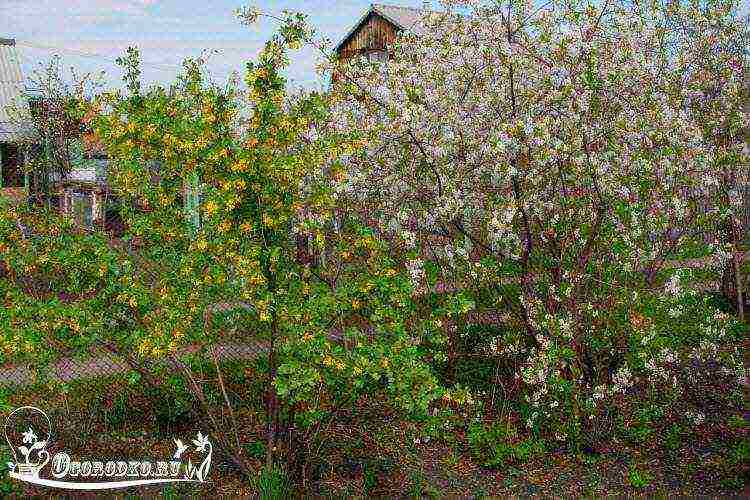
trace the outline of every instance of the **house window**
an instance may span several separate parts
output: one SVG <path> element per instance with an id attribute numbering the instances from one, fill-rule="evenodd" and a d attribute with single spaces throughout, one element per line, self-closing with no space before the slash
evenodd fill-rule
<path id="1" fill-rule="evenodd" d="M 2 180 L 0 187 L 7 188 L 18 188 L 24 186 L 24 176 L 21 159 L 21 154 L 18 146 L 10 144 L 4 143 L 0 145 L 0 170 L 2 174 Z"/>
<path id="2" fill-rule="evenodd" d="M 93 203 L 92 194 L 80 192 L 72 192 L 70 200 L 70 215 L 79 227 L 89 229 L 93 229 Z"/>
<path id="3" fill-rule="evenodd" d="M 388 59 L 387 52 L 383 50 L 373 50 L 368 53 L 368 58 L 370 62 L 375 63 L 382 63 L 387 62 Z"/>

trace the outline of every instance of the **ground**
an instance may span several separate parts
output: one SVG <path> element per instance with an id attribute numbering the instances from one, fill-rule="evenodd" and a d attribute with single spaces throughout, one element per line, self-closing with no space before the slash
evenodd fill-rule
<path id="1" fill-rule="evenodd" d="M 320 432 L 306 469 L 309 481 L 298 494 L 339 497 L 360 496 L 454 496 L 471 497 L 494 496 L 592 496 L 617 495 L 747 497 L 749 472 L 748 414 L 735 413 L 722 424 L 702 425 L 671 443 L 664 435 L 650 434 L 636 444 L 615 435 L 596 449 L 575 453 L 562 447 L 549 446 L 546 454 L 524 463 L 511 463 L 495 468 L 481 466 L 480 457 L 473 454 L 462 429 L 441 438 L 426 442 L 417 424 L 404 421 L 397 412 L 388 410 L 380 401 L 361 401 L 356 411 L 343 415 Z M 63 386 L 64 391 L 40 401 L 38 395 L 18 395 L 12 398 L 13 406 L 31 402 L 45 407 L 56 426 L 51 452 L 66 450 L 73 458 L 97 460 L 136 458 L 158 460 L 170 457 L 175 450 L 174 437 L 190 438 L 199 430 L 207 431 L 202 423 L 188 418 L 177 404 L 164 405 L 162 398 L 135 393 L 127 382 L 97 382 L 107 384 L 110 390 L 92 399 L 85 395 L 95 393 L 92 388 Z M 253 495 L 253 486 L 218 454 L 207 484 L 199 486 L 153 487 L 121 492 L 137 495 L 172 494 L 180 496 Z M 262 411 L 254 404 L 237 409 L 244 442 L 256 470 L 262 467 Z M 50 489 L 26 488 L 6 478 L 0 485 L 0 491 L 20 495 L 49 495 Z M 249 383 L 246 390 L 257 390 Z"/>

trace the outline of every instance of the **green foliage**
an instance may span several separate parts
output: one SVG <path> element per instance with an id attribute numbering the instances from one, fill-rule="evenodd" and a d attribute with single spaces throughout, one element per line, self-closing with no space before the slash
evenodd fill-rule
<path id="1" fill-rule="evenodd" d="M 437 408 L 424 418 L 421 423 L 421 427 L 423 435 L 427 441 L 433 440 L 453 444 L 456 440 L 456 432 L 459 427 L 463 426 L 464 419 L 455 413 L 452 409 L 439 409 Z"/>
<path id="2" fill-rule="evenodd" d="M 261 470 L 258 476 L 255 480 L 253 486 L 261 500 L 282 500 L 290 497 L 292 493 L 292 485 L 288 479 L 285 471 L 279 466 L 273 466 L 270 470 L 265 468 Z"/>
<path id="3" fill-rule="evenodd" d="M 123 392 L 112 395 L 108 395 L 104 397 L 111 397 L 111 407 L 104 406 L 104 421 L 110 429 L 122 428 L 128 421 L 128 417 L 131 410 L 129 403 L 129 395 Z"/>
<path id="4" fill-rule="evenodd" d="M 717 276 L 714 268 L 676 271 L 657 258 L 698 257 L 724 252 L 728 246 L 687 235 L 673 245 L 662 238 L 692 210 L 673 196 L 676 189 L 705 187 L 684 176 L 683 160 L 709 173 L 738 158 L 713 155 L 695 132 L 707 122 L 677 123 L 683 142 L 652 127 L 662 115 L 651 108 L 658 98 L 683 121 L 687 102 L 680 93 L 647 92 L 634 109 L 648 119 L 638 126 L 607 103 L 601 90 L 628 76 L 625 64 L 607 68 L 595 45 L 581 64 L 577 90 L 565 83 L 556 105 L 597 126 L 595 143 L 585 139 L 577 122 L 558 128 L 545 112 L 526 124 L 517 115 L 493 117 L 502 147 L 487 143 L 485 120 L 473 131 L 458 122 L 457 133 L 434 129 L 435 144 L 417 151 L 409 141 L 396 148 L 375 148 L 383 133 L 361 120 L 348 129 L 320 125 L 340 122 L 339 103 L 369 100 L 346 84 L 327 93 L 290 93 L 284 75 L 290 53 L 312 36 L 303 15 L 284 13 L 280 30 L 245 68 L 244 81 L 216 85 L 206 76 L 202 60 L 188 60 L 175 83 L 148 87 L 141 84 L 140 53 L 132 48 L 120 59 L 127 89 L 65 104 L 105 148 L 111 160 L 110 185 L 119 203 L 105 210 L 122 218 L 125 233 L 115 241 L 102 231 L 85 232 L 44 207 L 0 205 L 0 364 L 25 362 L 42 372 L 63 353 L 84 355 L 106 346 L 149 368 L 126 375 L 133 390 L 145 384 L 158 426 L 165 431 L 225 404 L 209 347 L 224 340 L 262 347 L 263 357 L 253 362 L 259 376 L 249 380 L 241 363 L 225 368 L 225 382 L 246 389 L 226 396 L 233 407 L 247 409 L 266 399 L 267 422 L 294 417 L 293 431 L 306 438 L 368 399 L 421 423 L 420 438 L 455 443 L 470 418 L 466 438 L 474 458 L 490 468 L 528 462 L 543 455 L 552 439 L 576 449 L 606 437 L 606 422 L 616 421 L 624 438 L 642 447 L 663 434 L 666 448 L 678 450 L 684 435 L 710 417 L 694 409 L 738 402 L 738 379 L 745 375 L 740 348 L 748 329 L 729 315 L 733 304 L 691 291 L 695 284 Z M 356 160 L 373 161 L 398 188 L 372 181 L 376 194 L 359 207 L 345 193 L 369 172 L 357 172 Z M 263 471 L 253 483 L 262 498 L 286 498 L 292 489 L 282 467 Z M 411 84 L 405 103 L 382 114 L 415 124 L 431 110 L 420 108 L 426 89 Z M 120 428 L 128 418 L 128 397 L 117 395 L 104 412 L 106 424 Z M 479 147 L 490 146 L 493 167 L 452 164 Z M 258 460 L 276 448 L 255 440 L 236 451 Z M 366 493 L 375 489 L 381 469 L 367 461 L 363 470 Z M 165 361 L 184 349 L 194 352 L 178 376 Z M 646 488 L 652 477 L 633 466 L 628 477 L 634 488 Z M 728 459 L 738 464 L 749 459 L 745 440 L 734 444 Z M 415 225 L 437 231 L 446 248 L 413 233 Z M 500 87 L 482 89 L 496 94 L 490 108 L 510 94 Z M 585 106 L 568 99 L 582 88 L 590 95 Z M 424 494 L 425 478 L 414 476 L 412 494 Z M 711 213 L 695 222 L 703 229 L 717 225 Z M 571 19 L 582 22 L 590 15 L 571 5 Z M 494 326 L 480 325 L 477 316 L 496 314 Z M 642 270 L 656 263 L 663 268 L 645 280 Z M 532 76 L 541 66 L 535 61 L 518 71 Z M 246 22 L 257 20 L 259 13 L 245 9 L 240 14 Z M 610 40 L 586 28 L 596 42 L 609 47 Z M 543 73 L 524 92 L 532 98 Z M 642 141 L 622 141 L 622 135 L 644 136 Z M 196 386 L 187 383 L 190 374 L 200 374 Z M 423 131 L 407 130 L 416 143 Z M 638 69 L 641 62 L 617 52 Z M 438 282 L 453 291 L 436 293 Z M 396 155 L 378 158 L 373 149 Z M 498 81 L 493 74 L 475 83 Z M 502 416 L 483 411 L 502 407 Z M 365 190 L 353 190 L 361 203 Z"/>
<path id="5" fill-rule="evenodd" d="M 544 454 L 546 450 L 545 441 L 532 437 L 519 440 L 516 428 L 510 422 L 485 425 L 477 422 L 470 425 L 467 434 L 467 438 L 473 455 L 487 467 L 499 467 L 513 463 L 524 463 Z"/>
<path id="6" fill-rule="evenodd" d="M 492 356 L 492 348 L 499 339 L 504 339 L 507 333 L 503 328 L 487 325 L 468 324 L 459 330 L 456 357 L 449 362 L 441 363 L 441 373 L 444 383 L 451 382 L 467 388 L 474 392 L 489 391 L 495 386 L 496 378 L 507 376 L 508 372 L 507 364 L 496 356 Z"/>
<path id="7" fill-rule="evenodd" d="M 180 424 L 190 421 L 192 417 L 191 412 L 194 401 L 194 396 L 187 388 L 184 379 L 178 376 L 171 376 L 164 380 L 164 384 L 157 387 L 146 387 L 146 394 L 153 403 L 154 413 L 157 423 L 160 429 L 167 430 L 171 429 Z M 170 402 L 165 405 L 165 401 Z"/>
<path id="8" fill-rule="evenodd" d="M 670 452 L 674 452 L 678 450 L 681 446 L 683 441 L 683 435 L 685 431 L 684 427 L 679 424 L 674 424 L 669 427 L 667 431 L 663 441 L 664 445 Z"/>
<path id="9" fill-rule="evenodd" d="M 266 450 L 266 445 L 264 441 L 259 440 L 255 440 L 251 442 L 244 445 L 245 450 L 249 456 L 259 460 L 265 456 Z"/>
<path id="10" fill-rule="evenodd" d="M 370 494 L 373 489 L 377 486 L 378 482 L 378 470 L 369 462 L 365 464 L 363 471 L 363 486 L 365 494 Z"/>
<path id="11" fill-rule="evenodd" d="M 0 446 L 0 494 L 9 497 L 19 495 L 22 493 L 19 482 L 10 478 L 8 475 L 9 469 L 7 464 L 13 461 L 13 457 L 8 446 L 4 444 Z"/>
<path id="12" fill-rule="evenodd" d="M 730 463 L 737 464 L 747 464 L 750 460 L 750 439 L 746 438 L 742 438 L 732 445 L 730 449 L 729 456 Z"/>
<path id="13" fill-rule="evenodd" d="M 631 485 L 635 488 L 640 489 L 646 488 L 653 480 L 653 476 L 646 471 L 639 468 L 633 465 L 629 468 L 628 475 L 628 480 Z"/>

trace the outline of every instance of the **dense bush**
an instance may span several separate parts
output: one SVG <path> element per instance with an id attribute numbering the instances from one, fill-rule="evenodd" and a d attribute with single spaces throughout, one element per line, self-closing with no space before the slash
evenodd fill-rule
<path id="1" fill-rule="evenodd" d="M 442 441 L 467 448 L 476 461 L 493 469 L 535 460 L 557 450 L 592 453 L 613 439 L 641 445 L 662 434 L 670 450 L 702 425 L 726 420 L 741 404 L 746 375 L 741 349 L 747 327 L 730 313 L 731 306 L 696 291 L 704 281 L 718 280 L 738 248 L 739 186 L 747 179 L 748 151 L 738 131 L 747 125 L 742 78 L 750 69 L 742 44 L 747 34 L 729 3 L 643 5 L 617 1 L 596 5 L 554 1 L 539 9 L 526 2 L 495 3 L 446 1 L 444 14 L 425 15 L 423 30 L 400 37 L 390 61 L 379 66 L 359 59 L 338 69 L 340 77 L 329 93 L 288 93 L 283 75 L 288 51 L 312 39 L 303 16 L 288 13 L 256 61 L 248 63 L 243 89 L 237 80 L 220 87 L 207 80 L 200 61 L 189 61 L 174 85 L 142 88 L 137 50 L 121 58 L 128 90 L 109 92 L 70 108 L 108 153 L 122 228 L 117 241 L 102 232 L 83 233 L 63 218 L 38 207 L 0 207 L 0 363 L 32 361 L 41 369 L 63 353 L 80 355 L 101 349 L 118 354 L 130 365 L 132 383 L 150 399 L 156 424 L 166 430 L 196 416 L 209 423 L 223 454 L 269 499 L 289 495 L 291 481 L 313 475 L 310 457 L 334 423 L 353 422 L 365 404 L 418 423 L 419 434 L 408 445 Z M 210 347 L 226 339 L 257 347 L 264 356 L 244 365 L 221 366 Z M 365 491 L 374 490 L 383 465 L 357 455 L 347 465 L 361 472 Z M 239 409 L 249 422 L 262 412 L 265 436 L 240 436 Z M 125 400 L 107 400 L 106 417 L 112 425 L 122 424 Z M 627 474 L 633 487 L 646 487 L 651 476 L 633 465 Z M 697 257 L 694 268 L 680 271 L 669 259 Z M 738 461 L 747 455 L 747 444 L 739 442 L 733 452 Z M 242 10 L 243 21 L 256 21 L 257 11 Z M 258 478 L 253 467 L 262 458 L 266 466 Z M 409 479 L 421 492 L 423 477 Z"/>
<path id="2" fill-rule="evenodd" d="M 716 282 L 739 247 L 740 187 L 748 178 L 748 152 L 741 132 L 748 123 L 741 104 L 746 97 L 744 76 L 748 74 L 747 31 L 731 2 L 648 4 L 615 1 L 596 6 L 583 2 L 552 2 L 540 7 L 524 2 L 445 2 L 445 11 L 424 16 L 418 31 L 400 37 L 387 64 L 350 61 L 333 91 L 333 130 L 357 129 L 368 145 L 346 157 L 346 174 L 335 187 L 340 205 L 369 214 L 418 290 L 460 289 L 479 314 L 505 314 L 503 334 L 475 342 L 477 348 L 491 340 L 498 367 L 510 365 L 512 373 L 502 381 L 528 429 L 575 443 L 594 430 L 596 415 L 633 394 L 636 384 L 645 391 L 685 390 L 684 378 L 706 372 L 695 364 L 695 356 L 719 370 L 741 376 L 735 333 L 740 327 L 686 291 L 707 280 Z M 679 273 L 667 263 L 677 255 L 702 256 L 691 273 Z M 450 334 L 448 352 L 461 351 L 461 335 Z M 471 363 L 485 380 L 490 364 Z M 677 372 L 667 377 L 665 363 Z"/>

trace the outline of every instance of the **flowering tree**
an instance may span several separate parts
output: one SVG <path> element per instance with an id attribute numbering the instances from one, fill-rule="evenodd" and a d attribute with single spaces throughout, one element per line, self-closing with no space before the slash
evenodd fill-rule
<path id="1" fill-rule="evenodd" d="M 538 8 L 531 2 L 445 1 L 443 13 L 426 13 L 420 25 L 397 40 L 387 65 L 358 60 L 341 69 L 334 90 L 335 109 L 330 126 L 337 130 L 356 129 L 369 141 L 367 149 L 350 155 L 335 190 L 341 205 L 371 216 L 410 272 L 415 286 L 434 291 L 449 288 L 472 292 L 480 309 L 510 311 L 506 333 L 495 341 L 495 354 L 513 364 L 514 387 L 528 402 L 523 411 L 528 426 L 548 425 L 562 436 L 575 437 L 597 412 L 597 403 L 631 387 L 635 371 L 650 382 L 651 353 L 645 360 L 639 354 L 664 343 L 675 323 L 691 324 L 688 345 L 723 345 L 736 326 L 679 283 L 694 280 L 701 270 L 675 271 L 668 263 L 689 251 L 704 258 L 697 267 L 714 276 L 732 253 L 734 242 L 716 229 L 729 222 L 735 227 L 740 207 L 736 186 L 747 180 L 748 153 L 740 140 L 724 140 L 726 133 L 747 125 L 747 114 L 738 107 L 748 66 L 745 29 L 728 3 L 658 5 L 611 1 L 596 5 L 580 2 L 550 2 Z M 666 295 L 654 288 L 670 278 Z"/>
<path id="2" fill-rule="evenodd" d="M 381 243 L 355 218 L 334 218 L 329 172 L 317 176 L 323 163 L 361 146 L 347 133 L 328 133 L 310 137 L 301 134 L 313 122 L 323 120 L 327 112 L 325 97 L 312 93 L 287 97 L 285 81 L 280 72 L 288 62 L 286 52 L 310 36 L 303 17 L 289 13 L 282 19 L 283 27 L 267 44 L 256 62 L 248 62 L 243 94 L 234 80 L 225 89 L 208 83 L 198 62 L 188 62 L 182 79 L 169 89 L 154 87 L 144 90 L 138 79 L 138 54 L 133 50 L 122 62 L 126 69 L 128 94 L 110 93 L 100 98 L 92 125 L 113 161 L 111 179 L 123 205 L 123 216 L 133 259 L 146 270 L 136 281 L 143 280 L 149 306 L 143 312 L 143 326 L 135 337 L 139 352 L 145 357 L 173 356 L 220 437 L 220 443 L 237 465 L 248 471 L 229 398 L 224 391 L 223 413 L 234 432 L 224 432 L 221 415 L 207 393 L 208 385 L 175 354 L 181 345 L 197 344 L 210 350 L 227 328 L 246 330 L 245 342 L 263 341 L 268 350 L 267 419 L 267 467 L 273 467 L 281 407 L 297 412 L 306 430 L 369 391 L 381 386 L 402 408 L 420 413 L 440 392 L 415 338 L 436 331 L 433 323 L 416 316 L 409 283 L 394 267 Z M 326 257 L 313 261 L 298 258 L 297 233 L 309 235 L 317 251 Z M 214 330 L 203 320 L 239 310 L 246 314 Z M 197 196 L 198 220 L 183 209 L 186 187 Z M 258 15 L 243 9 L 241 17 L 252 23 Z M 123 301 L 141 299 L 124 294 Z"/>
<path id="3" fill-rule="evenodd" d="M 86 135 L 79 116 L 80 110 L 101 88 L 101 81 L 92 73 L 80 75 L 73 72 L 68 76 L 63 74 L 59 58 L 53 58 L 48 64 L 42 65 L 30 76 L 29 87 L 34 90 L 28 102 L 24 101 L 11 104 L 8 110 L 15 122 L 26 124 L 28 128 L 22 142 L 30 179 L 31 195 L 35 202 L 48 202 L 54 181 L 64 180 L 74 169 L 84 167 L 84 151 L 89 145 L 85 141 Z"/>

